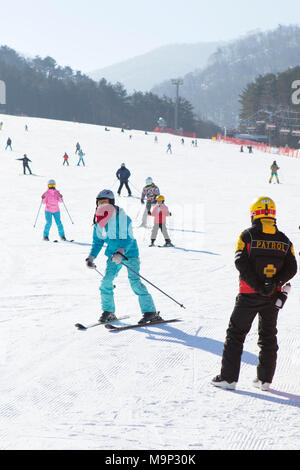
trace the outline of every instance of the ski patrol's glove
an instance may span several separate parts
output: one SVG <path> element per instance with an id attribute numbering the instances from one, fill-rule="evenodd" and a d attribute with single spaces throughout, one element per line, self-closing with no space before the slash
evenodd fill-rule
<path id="1" fill-rule="evenodd" d="M 272 296 L 274 293 L 277 287 L 277 285 L 275 281 L 273 280 L 269 281 L 265 281 L 265 283 L 260 287 L 258 291 L 260 295 L 267 297 Z"/>
<path id="2" fill-rule="evenodd" d="M 89 255 L 88 258 L 85 259 L 87 267 L 91 269 L 95 269 L 96 267 L 96 266 L 93 261 L 94 261 L 95 257 L 93 255 Z"/>
<path id="3" fill-rule="evenodd" d="M 118 265 L 119 264 L 122 262 L 123 258 L 123 256 L 125 252 L 124 248 L 119 248 L 113 255 L 111 258 L 111 261 Z"/>

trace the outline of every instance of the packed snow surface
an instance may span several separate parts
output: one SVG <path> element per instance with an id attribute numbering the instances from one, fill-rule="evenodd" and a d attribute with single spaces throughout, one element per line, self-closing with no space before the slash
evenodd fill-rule
<path id="1" fill-rule="evenodd" d="M 288 235 L 299 253 L 300 161 L 265 153 L 241 154 L 238 147 L 200 139 L 196 148 L 188 138 L 182 146 L 180 137 L 160 134 L 155 144 L 154 134 L 113 128 L 108 133 L 103 127 L 69 122 L 1 115 L 4 124 L 0 136 L 1 180 L 0 191 L 1 230 L 0 392 L 0 449 L 131 449 L 186 450 L 237 449 L 267 450 L 300 448 L 300 344 L 299 275 L 292 280 L 292 290 L 278 321 L 279 352 L 276 374 L 269 393 L 253 388 L 258 354 L 256 319 L 245 343 L 240 378 L 235 392 L 214 388 L 209 382 L 219 371 L 225 333 L 238 289 L 238 273 L 234 266 L 235 243 L 241 231 L 250 226 L 249 205 L 256 196 L 267 195 L 273 197 L 277 205 L 277 226 Z M 105 188 L 117 191 L 118 185 L 115 174 L 123 161 L 130 170 L 132 191 L 136 198 L 127 198 L 126 188 L 116 201 L 131 216 L 140 251 L 142 275 L 187 308 L 184 309 L 148 284 L 157 308 L 164 318 L 181 318 L 182 322 L 161 325 L 114 333 L 101 326 L 82 332 L 73 327 L 76 322 L 87 324 L 97 320 L 101 312 L 99 289 L 101 277 L 96 271 L 87 269 L 85 262 L 92 242 L 92 221 L 97 193 Z M 168 224 L 174 248 L 148 248 L 151 230 L 139 227 L 144 208 L 138 200 L 148 175 L 158 185 L 172 214 Z M 59 237 L 54 223 L 51 229 L 49 243 L 42 241 L 44 222 L 44 207 L 39 213 L 37 224 L 33 227 L 49 178 L 54 178 L 65 202 L 61 212 L 67 238 L 74 239 L 75 243 L 51 243 Z M 115 282 L 115 297 L 118 315 L 130 315 L 129 323 L 136 323 L 141 317 L 137 298 L 130 288 L 124 266 Z M 281 184 L 269 184 L 270 166 L 275 157 L 280 167 L 279 176 Z M 32 176 L 23 174 L 21 158 L 25 152 L 31 160 Z M 77 166 L 76 141 L 82 145 L 86 167 Z M 105 272 L 106 258 L 102 251 L 96 260 L 98 271 Z M 64 152 L 68 152 L 70 166 L 62 165 Z M 12 140 L 13 151 L 4 149 L 9 136 Z M 168 142 L 172 143 L 173 155 L 166 153 Z"/>

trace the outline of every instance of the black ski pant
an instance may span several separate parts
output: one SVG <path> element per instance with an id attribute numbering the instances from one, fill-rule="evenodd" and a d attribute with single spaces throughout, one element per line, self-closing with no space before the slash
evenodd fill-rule
<path id="1" fill-rule="evenodd" d="M 24 164 L 26 165 L 23 165 L 23 171 L 25 175 L 26 173 L 26 167 L 28 169 L 30 174 L 32 174 L 31 170 L 28 164 Z"/>
<path id="2" fill-rule="evenodd" d="M 275 304 L 276 296 L 271 298 L 261 296 L 257 294 L 239 294 L 236 299 L 235 306 L 230 319 L 223 350 L 221 372 L 221 376 L 224 380 L 237 382 L 239 377 L 242 352 L 245 339 L 252 326 L 253 321 L 258 313 L 258 345 L 260 349 L 258 360 L 257 373 L 257 378 L 263 382 L 271 383 L 275 372 L 278 348 L 277 339 L 277 324 L 278 310 Z"/>
<path id="3" fill-rule="evenodd" d="M 128 195 L 131 195 L 131 191 L 128 184 L 128 181 L 124 181 L 126 182 L 120 182 L 120 185 L 118 191 L 117 191 L 120 196 L 121 192 L 124 183 L 128 192 Z"/>

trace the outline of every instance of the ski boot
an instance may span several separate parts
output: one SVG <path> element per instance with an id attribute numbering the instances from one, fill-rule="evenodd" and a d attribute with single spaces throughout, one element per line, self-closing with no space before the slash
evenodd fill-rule
<path id="1" fill-rule="evenodd" d="M 49 237 L 47 236 L 43 236 L 43 240 L 45 241 L 49 241 Z"/>
<path id="2" fill-rule="evenodd" d="M 110 312 L 104 311 L 99 319 L 99 322 L 104 323 L 104 322 L 108 322 L 117 320 L 117 318 L 114 313 Z"/>
<path id="3" fill-rule="evenodd" d="M 270 386 L 271 384 L 267 382 L 263 382 L 257 378 L 256 377 L 253 381 L 253 383 L 254 387 L 258 388 L 263 391 L 268 391 L 270 390 Z"/>
<path id="4" fill-rule="evenodd" d="M 63 241 L 67 241 L 65 236 L 61 236 L 60 239 Z"/>
<path id="5" fill-rule="evenodd" d="M 168 247 L 173 247 L 174 245 L 170 242 L 172 241 L 168 239 L 166 240 L 165 241 L 165 245 L 163 246 Z"/>
<path id="6" fill-rule="evenodd" d="M 145 324 L 157 321 L 164 320 L 160 317 L 159 312 L 145 312 L 147 313 L 143 313 L 143 317 L 142 318 L 138 323 L 139 324 Z"/>
<path id="7" fill-rule="evenodd" d="M 155 243 L 155 239 L 151 239 L 151 244 L 148 246 L 151 247 L 155 246 L 154 241 Z"/>

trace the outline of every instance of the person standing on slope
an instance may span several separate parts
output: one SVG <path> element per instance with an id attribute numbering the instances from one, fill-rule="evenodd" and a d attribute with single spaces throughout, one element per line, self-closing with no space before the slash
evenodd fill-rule
<path id="1" fill-rule="evenodd" d="M 27 169 L 29 170 L 29 174 L 32 174 L 31 170 L 28 164 L 28 162 L 32 162 L 31 161 L 27 156 L 25 153 L 23 158 L 20 158 L 16 159 L 23 162 L 23 171 L 25 176 L 26 172 L 26 168 Z"/>
<path id="2" fill-rule="evenodd" d="M 235 389 L 239 377 L 242 352 L 245 339 L 258 312 L 258 344 L 260 348 L 257 370 L 257 376 L 253 383 L 257 388 L 268 391 L 275 372 L 278 346 L 277 341 L 277 323 L 278 311 L 283 305 L 277 307 L 276 302 L 282 300 L 283 292 L 287 292 L 285 284 L 297 273 L 297 264 L 292 243 L 284 233 L 279 231 L 276 225 L 276 207 L 274 201 L 268 197 L 260 197 L 251 204 L 250 211 L 252 226 L 241 233 L 236 245 L 235 258 L 235 265 L 240 274 L 240 288 L 230 320 L 224 344 L 220 374 L 212 380 L 212 384 L 223 389 Z"/>
<path id="3" fill-rule="evenodd" d="M 173 246 L 170 239 L 166 226 L 166 217 L 171 216 L 168 207 L 164 204 L 165 200 L 164 195 L 159 195 L 156 199 L 157 204 L 153 207 L 152 214 L 150 211 L 148 214 L 154 216 L 154 223 L 153 228 L 151 234 L 151 245 L 149 246 L 153 246 L 156 239 L 159 228 L 160 229 L 165 239 L 165 247 L 171 247 Z"/>
<path id="4" fill-rule="evenodd" d="M 60 192 L 56 188 L 56 183 L 52 178 L 48 183 L 48 189 L 42 196 L 42 201 L 45 206 L 45 215 L 46 223 L 44 229 L 43 238 L 45 241 L 49 241 L 49 234 L 52 223 L 52 217 L 54 217 L 58 230 L 59 235 L 61 239 L 65 241 L 66 239 L 63 225 L 61 221 L 60 214 L 59 203 L 63 202 L 63 197 Z"/>
<path id="5" fill-rule="evenodd" d="M 67 164 L 68 167 L 69 165 L 68 158 L 69 160 L 69 158 L 66 152 L 65 153 L 63 157 L 63 161 L 64 159 L 63 164 L 63 165 Z"/>
<path id="6" fill-rule="evenodd" d="M 270 168 L 271 170 L 271 175 L 269 181 L 269 183 L 271 183 L 274 176 L 275 176 L 278 184 L 279 184 L 279 180 L 277 171 L 280 169 L 278 166 L 276 161 L 274 161 L 271 166 Z"/>
<path id="7" fill-rule="evenodd" d="M 80 166 L 81 161 L 82 162 L 84 167 L 85 165 L 85 163 L 83 158 L 85 155 L 82 150 L 83 149 L 79 149 L 78 156 L 79 154 L 79 160 L 77 166 Z"/>
<path id="8" fill-rule="evenodd" d="M 131 174 L 129 170 L 126 168 L 125 163 L 122 163 L 121 166 L 116 173 L 116 175 L 120 183 L 118 191 L 117 190 L 118 195 L 121 195 L 121 191 L 124 183 L 128 192 L 128 194 L 129 198 L 131 196 L 131 192 L 128 181 Z"/>
<path id="9" fill-rule="evenodd" d="M 123 209 L 115 205 L 114 193 L 110 190 L 104 189 L 97 195 L 96 202 L 96 209 L 94 217 L 93 244 L 89 255 L 85 260 L 88 268 L 96 269 L 94 262 L 105 242 L 107 246 L 105 252 L 107 258 L 106 270 L 100 286 L 101 302 L 103 312 L 99 320 L 101 322 L 112 321 L 116 319 L 115 311 L 114 292 L 113 282 L 123 265 L 127 266 L 135 271 L 135 274 L 128 268 L 128 277 L 132 290 L 138 297 L 140 308 L 143 316 L 139 323 L 145 323 L 161 319 L 156 310 L 152 297 L 138 275 L 140 266 L 139 252 L 137 242 L 133 236 L 131 219 L 127 215 Z"/>
<path id="10" fill-rule="evenodd" d="M 12 152 L 12 142 L 11 138 L 8 138 L 7 141 L 6 147 L 5 150 L 7 150 L 8 146 Z"/>
<path id="11" fill-rule="evenodd" d="M 146 201 L 147 200 L 145 209 L 142 220 L 141 227 L 147 227 L 147 217 L 149 212 L 151 212 L 151 208 L 156 202 L 156 197 L 159 196 L 160 192 L 158 187 L 154 184 L 152 179 L 153 178 L 149 177 L 146 180 L 146 185 L 143 189 L 141 197 L 141 202 L 142 204 L 146 203 L 144 201 L 146 197 Z"/>

